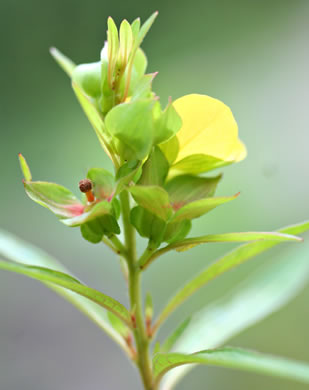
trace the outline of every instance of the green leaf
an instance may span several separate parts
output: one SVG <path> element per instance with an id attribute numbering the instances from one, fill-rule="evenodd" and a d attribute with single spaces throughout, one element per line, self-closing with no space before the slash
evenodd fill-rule
<path id="1" fill-rule="evenodd" d="M 169 165 L 163 153 L 157 145 L 153 150 L 143 166 L 141 178 L 139 179 L 138 184 L 143 185 L 152 185 L 163 186 L 169 170 Z"/>
<path id="2" fill-rule="evenodd" d="M 46 253 L 39 249 L 7 232 L 0 230 L 0 254 L 6 258 L 16 262 L 43 267 L 48 267 L 65 273 L 69 272 L 59 262 Z M 127 345 L 123 339 L 111 326 L 107 316 L 107 311 L 97 304 L 92 301 L 65 288 L 56 286 L 56 285 L 47 283 L 46 285 L 71 303 L 87 316 L 112 338 L 124 350 L 129 353 Z"/>
<path id="3" fill-rule="evenodd" d="M 101 91 L 101 61 L 92 63 L 84 64 L 76 66 L 72 74 L 72 81 L 80 86 L 86 94 L 94 98 L 100 97 Z"/>
<path id="4" fill-rule="evenodd" d="M 50 49 L 50 53 L 62 69 L 66 72 L 69 77 L 71 77 L 74 69 L 75 69 L 76 66 L 72 60 L 71 60 L 63 54 L 57 49 L 53 47 L 53 48 Z"/>
<path id="5" fill-rule="evenodd" d="M 188 203 L 205 198 L 213 197 L 217 186 L 223 175 L 219 175 L 215 177 L 209 178 L 198 177 L 189 175 L 182 175 L 176 177 L 172 179 L 166 184 L 165 188 L 169 194 L 170 201 L 176 209 L 177 209 Z"/>
<path id="6" fill-rule="evenodd" d="M 128 325 L 131 326 L 131 320 L 129 312 L 124 306 L 114 299 L 98 291 L 84 285 L 79 282 L 71 276 L 58 271 L 42 267 L 30 266 L 23 264 L 12 263 L 0 260 L 0 268 L 5 270 L 22 274 L 34 279 L 44 282 L 52 283 L 58 286 L 66 288 L 74 292 L 87 298 L 113 313 Z"/>
<path id="7" fill-rule="evenodd" d="M 166 223 L 162 219 L 151 213 L 145 209 L 139 206 L 132 208 L 130 215 L 130 220 L 131 224 L 135 227 L 138 232 L 140 236 L 148 238 L 153 243 L 156 248 L 162 243 L 166 227 Z"/>
<path id="8" fill-rule="evenodd" d="M 175 160 L 176 160 L 179 150 L 179 142 L 176 135 L 167 141 L 159 145 L 160 149 L 162 150 L 170 165 L 172 165 Z"/>
<path id="9" fill-rule="evenodd" d="M 239 194 L 228 197 L 217 197 L 201 199 L 187 204 L 176 211 L 172 219 L 175 223 L 177 221 L 179 222 L 186 219 L 194 219 L 199 217 L 209 212 L 215 208 L 223 204 L 233 200 L 237 198 Z"/>
<path id="10" fill-rule="evenodd" d="M 202 154 L 194 154 L 183 159 L 179 161 L 171 167 L 172 174 L 176 173 L 179 174 L 180 172 L 185 173 L 192 174 L 194 175 L 207 172 L 230 164 L 231 163 L 214 157 Z"/>
<path id="11" fill-rule="evenodd" d="M 32 177 L 30 169 L 25 159 L 20 152 L 18 156 L 19 158 L 20 165 L 25 181 L 32 181 Z"/>
<path id="12" fill-rule="evenodd" d="M 154 139 L 154 144 L 160 144 L 165 141 L 173 137 L 180 129 L 182 125 L 182 121 L 180 117 L 173 106 L 171 101 L 166 108 L 156 120 L 155 122 Z"/>
<path id="13" fill-rule="evenodd" d="M 172 213 L 171 207 L 170 207 L 168 195 L 166 191 L 160 187 L 156 186 L 144 186 L 136 185 L 129 188 L 128 189 L 131 193 L 135 201 L 141 206 L 149 211 L 153 214 L 165 221 L 169 219 Z"/>
<path id="14" fill-rule="evenodd" d="M 157 327 L 180 305 L 200 288 L 216 277 L 233 268 L 243 263 L 253 257 L 277 245 L 281 241 L 274 241 L 272 237 L 268 240 L 258 241 L 240 246 L 222 257 L 212 264 L 190 281 L 181 289 L 176 294 L 168 303 L 161 313 L 156 323 Z M 299 234 L 309 230 L 309 221 L 279 230 L 279 233 L 290 234 Z"/>
<path id="15" fill-rule="evenodd" d="M 120 104 L 113 108 L 107 115 L 105 121 L 106 126 L 110 134 L 119 139 L 123 143 L 124 147 L 120 150 L 120 154 L 126 159 L 134 159 L 143 160 L 148 154 L 152 145 L 153 124 L 152 117 L 152 110 L 153 102 L 150 100 L 144 100 L 121 104 Z"/>
<path id="16" fill-rule="evenodd" d="M 62 218 L 71 218 L 79 215 L 83 213 L 84 207 L 80 201 L 67 189 L 60 185 L 53 183 L 37 181 L 33 182 L 24 181 L 25 190 L 28 196 L 34 201 L 42 206 L 47 208 L 59 217 Z"/>
<path id="17" fill-rule="evenodd" d="M 103 216 L 104 215 L 111 214 L 112 210 L 112 207 L 110 203 L 106 201 L 101 201 L 93 206 L 89 206 L 91 207 L 89 211 L 87 211 L 82 214 L 75 217 L 66 219 L 62 219 L 61 222 L 68 226 L 74 227 L 79 226 L 87 222 L 89 222 Z"/>
<path id="18" fill-rule="evenodd" d="M 159 382 L 161 378 L 165 373 L 173 368 L 183 365 L 195 363 L 237 369 L 285 378 L 309 384 L 309 364 L 303 362 L 299 362 L 260 353 L 237 348 L 226 347 L 219 349 L 201 351 L 194 354 L 189 355 L 177 353 L 161 354 L 154 355 L 153 363 L 155 379 L 155 383 Z"/>
<path id="19" fill-rule="evenodd" d="M 287 241 L 302 241 L 302 239 L 298 237 L 292 235 L 275 232 L 247 232 L 243 233 L 234 233 L 214 234 L 184 239 L 185 240 L 175 242 L 168 246 L 163 248 L 165 253 L 168 250 L 176 249 L 178 251 L 184 251 L 189 249 L 197 245 L 206 243 L 221 242 L 243 242 L 265 240 L 269 241 L 270 240 L 282 242 Z"/>
<path id="20" fill-rule="evenodd" d="M 175 331 L 173 331 L 171 335 L 167 338 L 161 348 L 161 352 L 164 353 L 166 353 L 170 351 L 185 331 L 190 323 L 191 321 L 191 317 L 189 317 L 178 326 Z"/>
<path id="21" fill-rule="evenodd" d="M 304 246 L 291 249 L 278 255 L 276 259 L 265 263 L 243 281 L 217 301 L 207 306 L 193 315 L 189 325 L 173 347 L 173 351 L 180 351 L 188 353 L 192 353 L 202 349 L 216 348 L 245 329 L 260 321 L 272 313 L 278 310 L 299 293 L 307 282 L 309 278 L 308 244 L 305 240 Z M 187 366 L 176 370 L 165 377 L 162 384 L 162 389 L 171 389 L 179 380 L 185 374 L 193 367 Z"/>
<path id="22" fill-rule="evenodd" d="M 87 174 L 87 178 L 91 180 L 93 184 L 93 190 L 94 194 L 97 199 L 104 199 L 110 201 L 114 194 L 114 190 L 115 184 L 114 176 L 108 171 L 102 168 L 91 168 Z"/>

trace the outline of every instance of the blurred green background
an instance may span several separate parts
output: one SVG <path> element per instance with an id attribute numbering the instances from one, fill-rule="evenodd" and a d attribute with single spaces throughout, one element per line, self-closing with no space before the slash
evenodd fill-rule
<path id="1" fill-rule="evenodd" d="M 143 45 L 149 60 L 148 72 L 159 71 L 153 87 L 165 102 L 191 92 L 204 93 L 220 99 L 231 107 L 239 125 L 241 138 L 248 147 L 248 158 L 242 163 L 224 169 L 225 177 L 218 194 L 227 195 L 242 191 L 238 200 L 211 213 L 195 222 L 192 234 L 253 230 L 269 230 L 309 218 L 308 142 L 309 63 L 308 36 L 309 1 L 305 0 L 238 0 L 118 1 L 2 0 L 0 4 L 1 68 L 1 140 L 0 144 L 1 194 L 0 226 L 46 250 L 64 263 L 86 282 L 124 302 L 128 299 L 117 260 L 109 251 L 82 240 L 78 230 L 65 227 L 45 209 L 30 201 L 24 193 L 16 154 L 21 151 L 29 161 L 35 179 L 55 181 L 68 187 L 78 193 L 77 184 L 91 166 L 111 167 L 72 92 L 68 78 L 58 67 L 48 53 L 49 46 L 56 46 L 78 63 L 96 61 L 105 39 L 106 19 L 110 14 L 118 24 L 124 17 L 131 21 L 139 15 L 144 20 L 156 9 L 160 14 Z M 0 389 L 7 390 L 83 390 L 142 389 L 137 375 L 121 351 L 98 329 L 74 308 L 40 284 L 20 276 L 0 272 Z M 308 314 L 309 286 L 293 303 L 264 321 L 231 340 L 231 344 L 309 361 Z M 155 309 L 159 310 L 179 285 L 232 246 L 217 244 L 213 246 L 201 246 L 179 255 L 170 254 L 161 259 L 146 272 L 144 288 L 154 294 Z M 241 389 L 302 390 L 306 386 L 270 378 L 220 369 L 201 367 L 189 374 L 177 389 Z M 260 263 L 286 252 L 288 244 L 218 279 L 202 290 L 173 315 L 160 334 L 161 339 L 187 314 L 192 312 L 229 290 Z"/>

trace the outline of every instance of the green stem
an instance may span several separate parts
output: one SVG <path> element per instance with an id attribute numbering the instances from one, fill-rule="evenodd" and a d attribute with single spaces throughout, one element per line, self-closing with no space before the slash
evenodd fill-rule
<path id="1" fill-rule="evenodd" d="M 134 334 L 135 341 L 137 352 L 137 358 L 136 362 L 144 385 L 145 390 L 154 390 L 151 360 L 149 350 L 149 338 L 146 329 L 142 302 L 141 279 L 141 271 L 138 265 L 136 254 L 136 247 L 135 230 L 130 221 L 130 201 L 128 191 L 123 191 L 120 195 L 123 219 L 123 223 L 125 239 L 126 259 L 128 264 L 129 278 L 129 292 L 132 318 L 135 325 Z"/>
<path id="2" fill-rule="evenodd" d="M 135 231 L 133 227 L 130 222 L 130 204 L 129 193 L 125 190 L 121 192 L 120 197 L 122 212 L 123 223 L 125 239 L 125 244 L 127 252 L 127 257 L 128 263 L 134 263 L 136 259 L 136 244 Z"/>

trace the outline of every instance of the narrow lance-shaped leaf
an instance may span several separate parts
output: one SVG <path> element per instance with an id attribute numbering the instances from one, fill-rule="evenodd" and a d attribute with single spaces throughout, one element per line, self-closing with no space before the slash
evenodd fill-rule
<path id="1" fill-rule="evenodd" d="M 154 372 L 157 384 L 163 375 L 169 370 L 178 366 L 195 363 L 200 364 L 237 369 L 285 378 L 309 384 L 309 364 L 303 362 L 299 362 L 260 353 L 237 348 L 226 347 L 219 349 L 202 351 L 190 355 L 174 353 L 166 354 L 159 354 L 155 355 L 153 360 Z"/>
<path id="2" fill-rule="evenodd" d="M 155 326 L 158 327 L 175 309 L 200 288 L 211 280 L 225 272 L 243 263 L 253 257 L 275 246 L 280 242 L 271 239 L 268 241 L 259 241 L 243 245 L 233 250 L 215 262 L 190 281 L 171 299 L 163 310 L 158 319 Z M 309 229 L 309 221 L 279 230 L 279 233 L 290 234 L 299 234 L 304 232 Z"/>
<path id="3" fill-rule="evenodd" d="M 72 277 L 61 272 L 42 267 L 24 265 L 0 260 L 0 268 L 5 270 L 22 274 L 42 282 L 52 283 L 58 286 L 66 288 L 89 299 L 110 311 L 123 321 L 128 325 L 131 326 L 130 314 L 124 306 L 114 299 L 96 290 L 82 284 Z"/>
<path id="4" fill-rule="evenodd" d="M 184 239 L 173 243 L 156 251 L 153 255 L 148 261 L 146 265 L 147 266 L 157 258 L 167 252 L 172 250 L 181 251 L 185 251 L 190 249 L 198 245 L 207 243 L 230 242 L 246 242 L 250 241 L 271 240 L 280 242 L 289 241 L 302 241 L 302 239 L 298 237 L 291 235 L 283 233 L 275 232 L 246 232 L 244 233 L 241 232 L 237 233 L 210 234 L 203 236 Z"/>
<path id="5" fill-rule="evenodd" d="M 50 49 L 50 53 L 62 69 L 66 72 L 69 77 L 71 77 L 74 69 L 75 69 L 76 66 L 72 60 L 67 57 L 57 49 L 53 47 L 53 48 Z"/>
<path id="6" fill-rule="evenodd" d="M 162 346 L 160 351 L 163 353 L 166 353 L 170 351 L 188 327 L 190 323 L 192 318 L 190 317 L 189 317 L 178 326 L 174 332 L 167 338 Z"/>
<path id="7" fill-rule="evenodd" d="M 6 232 L 0 230 L 0 254 L 5 257 L 13 261 L 25 264 L 51 268 L 63 272 L 67 273 L 65 267 L 52 257 L 43 251 Z M 46 286 L 53 290 L 75 306 L 112 338 L 124 350 L 129 353 L 128 348 L 123 338 L 114 329 L 111 325 L 107 315 L 108 312 L 102 307 L 90 300 L 65 288 L 57 286 L 54 284 L 46 283 Z"/>
<path id="8" fill-rule="evenodd" d="M 217 348 L 234 336 L 278 310 L 299 293 L 308 281 L 309 277 L 308 251 L 309 245 L 305 240 L 305 244 L 300 247 L 291 247 L 288 251 L 280 252 L 276 258 L 266 262 L 239 284 L 226 293 L 224 297 L 200 310 L 194 314 L 188 326 L 171 349 L 178 352 L 193 353 L 202 349 Z M 178 368 L 167 374 L 162 381 L 161 390 L 171 390 L 174 386 L 194 366 L 186 365 Z"/>
<path id="9" fill-rule="evenodd" d="M 109 157 L 113 160 L 113 154 L 111 148 L 111 141 L 108 137 L 106 130 L 104 127 L 103 120 L 100 114 L 89 96 L 86 95 L 82 90 L 76 83 L 72 83 L 72 86 L 75 93 L 87 117 L 95 131 L 96 134 L 103 148 Z"/>

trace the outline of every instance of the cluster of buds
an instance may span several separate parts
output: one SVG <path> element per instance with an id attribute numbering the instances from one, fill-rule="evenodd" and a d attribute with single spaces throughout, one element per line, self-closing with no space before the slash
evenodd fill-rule
<path id="1" fill-rule="evenodd" d="M 189 233 L 192 220 L 201 216 L 220 205 L 234 199 L 238 196 L 214 197 L 215 190 L 222 176 L 205 177 L 201 174 L 241 160 L 246 156 L 246 148 L 238 138 L 238 127 L 230 109 L 220 101 L 205 95 L 191 94 L 182 97 L 173 102 L 171 98 L 163 110 L 159 98 L 152 90 L 152 82 L 155 74 L 146 74 L 147 60 L 140 46 L 157 15 L 155 12 L 141 27 L 139 18 L 131 24 L 125 20 L 120 24 L 119 32 L 112 18 L 108 19 L 107 37 L 98 62 L 76 65 L 56 49 L 52 49 L 51 54 L 70 77 L 75 94 L 94 129 L 103 148 L 114 164 L 115 174 L 110 173 L 100 167 L 90 169 L 85 180 L 81 181 L 79 187 L 85 195 L 81 201 L 65 188 L 54 183 L 38 182 L 33 181 L 25 159 L 21 155 L 20 159 L 25 178 L 24 184 L 27 194 L 34 200 L 54 212 L 62 222 L 69 226 L 80 226 L 83 237 L 94 243 L 101 242 L 105 235 L 109 236 L 121 233 L 118 221 L 121 212 L 118 197 L 122 191 L 129 191 L 136 204 L 131 210 L 130 221 L 140 235 L 149 239 L 149 247 L 156 248 L 163 242 L 172 243 L 183 238 Z"/>

